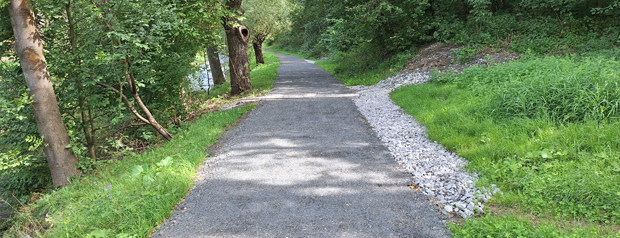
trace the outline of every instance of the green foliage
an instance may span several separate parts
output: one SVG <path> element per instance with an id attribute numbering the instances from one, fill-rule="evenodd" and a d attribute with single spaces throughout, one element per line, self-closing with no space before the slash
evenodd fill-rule
<path id="1" fill-rule="evenodd" d="M 287 0 L 246 0 L 242 2 L 242 7 L 245 11 L 244 15 L 245 19 L 243 22 L 251 31 L 251 36 L 256 40 L 263 41 L 272 38 L 273 34 L 275 34 L 289 30 L 291 22 L 289 16 L 290 12 L 295 8 L 295 4 Z"/>
<path id="2" fill-rule="evenodd" d="M 617 119 L 620 115 L 620 75 L 618 71 L 620 63 L 613 58 L 600 57 L 596 58 L 567 58 L 547 57 L 538 59 L 517 61 L 489 68 L 473 67 L 465 69 L 463 73 L 458 75 L 450 75 L 436 80 L 455 83 L 462 87 L 469 88 L 478 95 L 488 101 L 488 105 L 482 109 L 486 112 L 497 117 L 505 117 L 548 118 L 555 121 L 565 121 L 569 122 L 589 120 L 601 121 L 611 119 Z"/>
<path id="3" fill-rule="evenodd" d="M 50 185 L 50 173 L 42 149 L 42 140 L 39 136 L 31 106 L 29 105 L 32 101 L 27 91 L 19 63 L 15 61 L 0 62 L 0 143 L 0 186 L 4 189 L 0 190 L 0 197 L 16 197 L 24 202 L 30 192 L 36 189 L 44 188 Z"/>
<path id="4" fill-rule="evenodd" d="M 281 34 L 277 41 L 279 48 L 297 47 L 304 53 L 316 58 L 327 53 L 346 52 L 368 45 L 372 47 L 377 47 L 392 54 L 408 50 L 422 43 L 428 42 L 432 38 L 425 33 L 431 28 L 428 22 L 428 14 L 426 10 L 430 5 L 427 1 L 400 0 L 396 1 L 343 1 L 318 0 L 314 1 L 303 1 L 300 6 L 292 14 L 292 30 L 288 33 Z"/>
<path id="5" fill-rule="evenodd" d="M 548 222 L 541 224 L 532 225 L 532 222 L 524 218 L 520 218 L 513 216 L 494 216 L 488 215 L 479 219 L 471 219 L 466 221 L 462 228 L 453 224 L 451 227 L 454 232 L 453 237 L 461 238 L 471 238 L 478 237 L 482 238 L 491 237 L 531 237 L 568 238 L 572 237 L 576 238 L 587 237 L 618 237 L 619 234 L 615 235 L 608 229 L 601 231 L 595 226 L 589 228 L 573 227 L 566 225 L 559 227 L 555 223 Z"/>
<path id="6" fill-rule="evenodd" d="M 10 19 L 8 9 L 9 8 L 1 6 L 9 1 L 0 1 L 0 58 L 3 58 L 7 52 L 13 48 L 13 38 L 14 38 Z"/>
<path id="7" fill-rule="evenodd" d="M 532 52 L 538 54 L 557 53 L 561 54 L 570 53 L 586 54 L 595 51 L 604 51 L 616 48 L 620 45 L 620 14 L 618 0 L 593 1 L 589 0 L 561 1 L 517 0 L 502 1 L 491 0 L 385 1 L 359 1 L 309 0 L 300 2 L 299 8 L 293 11 L 291 19 L 292 23 L 291 32 L 278 34 L 273 44 L 280 49 L 317 58 L 328 56 L 342 58 L 341 55 L 372 55 L 380 58 L 359 60 L 354 66 L 361 68 L 378 61 L 400 54 L 409 54 L 420 45 L 434 41 L 443 41 L 471 46 L 456 52 L 460 63 L 469 62 L 477 53 L 475 49 L 482 49 L 487 45 L 499 50 L 508 50 L 518 52 Z M 336 74 L 344 77 L 348 75 Z"/>
<path id="8" fill-rule="evenodd" d="M 196 169 L 205 158 L 205 148 L 214 143 L 225 127 L 253 108 L 253 105 L 221 112 L 208 113 L 189 126 L 181 125 L 176 134 L 176 138 L 167 144 L 138 155 L 130 153 L 121 161 L 111 160 L 103 162 L 99 161 L 79 161 L 89 168 L 89 163 L 96 163 L 98 170 L 66 187 L 43 195 L 37 202 L 26 207 L 24 212 L 18 213 L 13 219 L 15 225 L 7 232 L 7 236 L 23 236 L 27 234 L 48 237 L 142 237 L 151 233 L 154 224 L 160 223 L 166 219 L 175 205 L 184 197 L 193 184 Z M 253 68 L 251 73 L 255 92 L 260 93 L 271 88 L 276 77 L 279 59 L 272 53 L 266 51 L 265 58 L 266 64 Z"/>
<path id="9" fill-rule="evenodd" d="M 475 47 L 476 46 L 465 46 L 453 51 L 452 54 L 456 56 L 457 58 L 457 62 L 455 63 L 468 63 L 472 61 L 476 55 L 477 55 L 478 51 Z"/>
<path id="10" fill-rule="evenodd" d="M 253 107 L 249 106 L 222 112 L 209 113 L 195 122 L 189 129 L 179 133 L 174 140 L 162 147 L 140 155 L 130 157 L 105 167 L 97 172 L 95 176 L 89 176 L 66 187 L 44 196 L 31 206 L 30 212 L 17 215 L 15 226 L 5 235 L 14 236 L 22 236 L 26 234 L 49 237 L 103 237 L 107 237 L 121 235 L 143 237 L 150 234 L 154 224 L 160 223 L 168 217 L 173 208 L 186 194 L 192 185 L 196 169 L 205 158 L 205 148 L 214 142 L 226 127 Z M 51 227 L 51 230 L 29 230 L 34 227 Z"/>
<path id="11" fill-rule="evenodd" d="M 617 80 L 606 76 L 617 74 L 614 60 L 563 58 L 549 57 L 541 59 L 536 58 L 488 68 L 473 68 L 460 75 L 444 77 L 431 84 L 405 87 L 395 91 L 392 96 L 393 100 L 426 126 L 431 140 L 437 140 L 447 148 L 454 151 L 469 161 L 469 168 L 480 173 L 484 183 L 496 183 L 506 194 L 497 201 L 504 206 L 523 209 L 538 216 L 551 216 L 561 220 L 582 220 L 593 223 L 616 224 L 620 223 L 620 167 L 616 166 L 620 161 L 620 135 L 617 129 L 620 123 L 616 115 L 595 122 L 593 116 L 585 116 L 577 120 L 565 119 L 565 114 L 560 114 L 555 118 L 552 109 L 562 113 L 566 108 L 577 110 L 588 105 L 570 106 L 572 102 L 550 106 L 541 102 L 552 103 L 553 99 L 563 94 L 574 95 L 572 87 L 580 88 L 588 93 L 595 93 L 578 83 L 587 85 L 600 80 L 595 77 Z M 515 93 L 505 99 L 529 102 L 528 110 L 537 112 L 528 117 L 497 108 L 505 103 L 503 98 L 505 85 L 520 85 L 510 91 L 530 96 L 520 97 Z M 588 75 L 591 82 L 584 82 L 575 77 L 575 82 L 559 84 L 567 87 L 562 90 L 552 90 L 556 81 L 563 77 L 567 79 L 577 75 Z M 508 224 L 498 218 L 494 218 L 489 227 Z M 529 224 L 522 229 L 527 234 L 537 234 L 528 232 L 538 232 Z M 542 91 L 534 97 L 529 91 L 536 89 Z M 562 72 L 562 76 L 552 77 L 553 72 Z M 598 105 L 606 105 L 604 100 Z"/>
<path id="12" fill-rule="evenodd" d="M 155 143 L 157 133 L 151 128 L 130 126 L 138 121 L 118 94 L 98 84 L 102 83 L 117 88 L 137 108 L 136 99 L 129 93 L 131 86 L 125 78 L 129 75 L 135 78 L 136 86 L 142 100 L 160 123 L 169 128 L 190 113 L 189 109 L 195 108 L 182 99 L 182 93 L 189 90 L 185 77 L 196 69 L 192 64 L 195 53 L 211 44 L 217 38 L 215 29 L 220 23 L 220 17 L 227 13 L 216 0 L 182 1 L 93 1 L 73 0 L 69 1 L 32 1 L 33 7 L 45 46 L 47 63 L 64 121 L 71 140 L 70 146 L 80 157 L 79 168 L 88 173 L 106 162 L 98 160 L 129 153 L 134 149 L 121 142 L 141 140 L 146 144 Z M 45 171 L 46 162 L 41 149 L 29 150 L 31 143 L 24 138 L 38 135 L 32 112 L 28 104 L 27 93 L 21 70 L 10 49 L 13 43 L 10 19 L 3 13 L 0 18 L 0 76 L 2 80 L 0 96 L 1 115 L 0 146 L 0 181 L 3 185 L 2 192 L 22 196 L 34 190 L 47 188 L 50 173 Z M 94 147 L 94 154 L 87 149 L 90 144 Z M 5 13 L 8 8 L 0 8 Z"/>
<path id="13" fill-rule="evenodd" d="M 316 62 L 316 64 L 332 74 L 336 75 L 337 79 L 342 81 L 346 86 L 361 85 L 373 85 L 386 78 L 399 72 L 406 64 L 411 57 L 409 54 L 404 53 L 395 55 L 388 58 L 383 58 L 376 52 L 360 50 L 361 51 L 352 51 L 348 53 L 338 53 L 327 59 Z"/>

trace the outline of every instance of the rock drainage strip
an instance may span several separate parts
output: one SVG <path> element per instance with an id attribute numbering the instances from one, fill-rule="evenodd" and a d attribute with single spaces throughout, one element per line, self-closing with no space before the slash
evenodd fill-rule
<path id="1" fill-rule="evenodd" d="M 349 88 L 357 92 L 359 97 L 353 99 L 358 109 L 365 117 L 379 137 L 402 167 L 406 168 L 413 176 L 414 184 L 418 186 L 424 194 L 436 198 L 442 205 L 445 213 L 455 213 L 465 218 L 472 216 L 475 211 L 482 212 L 484 206 L 481 202 L 486 202 L 496 193 L 502 193 L 493 183 L 490 188 L 478 188 L 473 185 L 478 179 L 477 174 L 470 174 L 463 169 L 467 164 L 466 160 L 447 150 L 436 142 L 429 140 L 424 127 L 407 114 L 390 99 L 390 92 L 402 86 L 426 83 L 429 77 L 429 73 L 403 73 L 385 79 L 373 86 L 353 86 Z"/>

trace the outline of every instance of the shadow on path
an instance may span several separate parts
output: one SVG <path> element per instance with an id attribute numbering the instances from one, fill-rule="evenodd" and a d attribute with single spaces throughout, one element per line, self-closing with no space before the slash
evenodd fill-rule
<path id="1" fill-rule="evenodd" d="M 273 89 L 257 107 L 236 127 L 221 140 L 214 154 L 199 171 L 199 180 L 183 202 L 179 204 L 172 217 L 155 233 L 155 237 L 446 237 L 447 230 L 440 219 L 440 215 L 422 194 L 407 187 L 411 178 L 397 164 L 375 136 L 350 98 L 354 94 L 319 67 L 292 56 L 278 54 L 282 63 Z"/>

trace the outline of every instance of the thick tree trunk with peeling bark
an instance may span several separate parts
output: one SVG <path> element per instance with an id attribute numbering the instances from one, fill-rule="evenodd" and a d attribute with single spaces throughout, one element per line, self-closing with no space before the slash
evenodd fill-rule
<path id="1" fill-rule="evenodd" d="M 211 71 L 213 78 L 214 84 L 219 85 L 220 85 L 226 82 L 222 69 L 219 57 L 219 55 L 216 50 L 208 46 L 207 50 L 208 58 Z"/>
<path id="2" fill-rule="evenodd" d="M 238 24 L 239 22 L 236 17 L 225 17 L 223 20 L 226 33 L 229 52 L 229 60 L 231 87 L 231 95 L 238 95 L 244 92 L 252 90 L 250 75 L 249 61 L 247 51 L 250 35 L 249 29 L 242 25 Z M 242 11 L 241 6 L 243 0 L 229 0 L 226 4 L 227 8 L 232 11 Z"/>
<path id="3" fill-rule="evenodd" d="M 80 174 L 75 165 L 78 161 L 76 156 L 70 148 L 67 148 L 69 141 L 65 126 L 62 120 L 43 52 L 43 44 L 35 25 L 35 18 L 31 5 L 25 0 L 10 0 L 9 11 L 15 38 L 15 51 L 19 58 L 26 82 L 33 100 L 32 106 L 33 106 L 38 129 L 43 138 L 44 144 L 44 150 L 50 169 L 54 186 L 59 187 L 69 183 L 68 178 Z"/>

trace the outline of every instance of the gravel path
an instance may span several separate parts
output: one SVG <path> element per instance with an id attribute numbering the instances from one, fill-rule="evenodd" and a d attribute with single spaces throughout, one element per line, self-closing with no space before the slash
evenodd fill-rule
<path id="1" fill-rule="evenodd" d="M 357 92 L 359 97 L 353 99 L 359 110 L 365 117 L 379 137 L 385 144 L 396 160 L 412 174 L 414 182 L 425 194 L 434 198 L 444 210 L 444 214 L 455 213 L 465 218 L 469 217 L 477 211 L 481 212 L 485 206 L 481 203 L 490 199 L 492 195 L 501 191 L 493 185 L 489 188 L 478 189 L 473 185 L 477 180 L 476 174 L 470 174 L 463 169 L 467 162 L 435 142 L 429 140 L 424 127 L 415 121 L 390 99 L 390 93 L 395 89 L 402 86 L 427 82 L 430 74 L 424 73 L 402 73 L 386 79 L 373 86 L 354 86 L 349 88 Z"/>
<path id="2" fill-rule="evenodd" d="M 401 168 L 387 149 L 372 130 L 352 100 L 356 95 L 317 66 L 295 57 L 279 54 L 282 64 L 273 90 L 234 128 L 217 144 L 214 154 L 199 171 L 199 179 L 184 201 L 177 206 L 171 218 L 154 233 L 154 237 L 447 237 L 448 230 L 442 222 L 442 215 L 421 192 L 410 188 L 411 178 L 405 169 Z"/>

